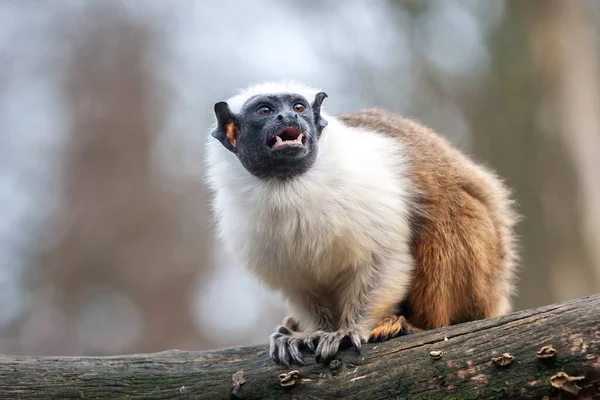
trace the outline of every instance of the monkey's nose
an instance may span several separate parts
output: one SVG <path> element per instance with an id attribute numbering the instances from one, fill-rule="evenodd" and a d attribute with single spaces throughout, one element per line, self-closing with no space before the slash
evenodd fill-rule
<path id="1" fill-rule="evenodd" d="M 298 118 L 298 114 L 294 113 L 281 113 L 277 115 L 277 120 L 280 121 L 285 120 L 283 119 L 290 121 L 288 120 L 293 120 Z"/>

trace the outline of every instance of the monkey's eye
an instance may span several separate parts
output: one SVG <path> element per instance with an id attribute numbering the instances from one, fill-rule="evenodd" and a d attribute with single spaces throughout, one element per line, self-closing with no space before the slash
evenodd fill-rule
<path id="1" fill-rule="evenodd" d="M 272 110 L 267 106 L 262 106 L 256 111 L 261 115 L 266 116 L 270 115 L 270 114 Z"/>
<path id="2" fill-rule="evenodd" d="M 293 110 L 299 113 L 305 111 L 305 107 L 304 105 L 300 103 L 297 103 L 293 105 Z"/>

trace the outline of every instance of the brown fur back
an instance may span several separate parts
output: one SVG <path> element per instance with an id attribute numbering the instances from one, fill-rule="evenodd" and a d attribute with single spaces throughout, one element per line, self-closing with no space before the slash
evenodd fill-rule
<path id="1" fill-rule="evenodd" d="M 413 233 L 412 250 L 416 263 L 412 286 L 405 302 L 405 315 L 413 325 L 425 329 L 429 329 L 472 320 L 491 317 L 510 311 L 510 299 L 513 289 L 514 272 L 516 260 L 514 225 L 517 219 L 507 190 L 495 175 L 474 163 L 449 144 L 446 140 L 420 124 L 378 109 L 369 109 L 362 111 L 337 115 L 339 119 L 350 126 L 367 128 L 396 138 L 402 142 L 410 163 L 408 172 L 418 192 L 412 211 L 411 229 Z"/>

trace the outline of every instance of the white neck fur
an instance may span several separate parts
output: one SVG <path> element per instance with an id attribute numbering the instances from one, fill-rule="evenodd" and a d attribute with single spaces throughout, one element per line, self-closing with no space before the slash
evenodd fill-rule
<path id="1" fill-rule="evenodd" d="M 309 171 L 293 179 L 285 180 L 264 180 L 251 175 L 241 164 L 236 157 L 213 138 L 209 136 L 207 150 L 207 172 L 208 184 L 215 194 L 213 205 L 219 233 L 227 248 L 239 261 L 273 288 L 281 290 L 297 286 L 298 279 L 324 283 L 335 279 L 335 274 L 345 268 L 355 268 L 372 261 L 373 253 L 382 259 L 394 257 L 394 252 L 405 247 L 407 255 L 410 237 L 407 200 L 411 194 L 411 184 L 405 173 L 405 161 L 400 142 L 376 132 L 348 127 L 335 117 L 322 113 L 329 124 L 323 131 L 319 144 L 317 159 Z M 245 100 L 257 94 L 289 92 L 302 94 L 310 102 L 319 91 L 293 82 L 286 82 L 282 84 L 272 83 L 254 86 L 227 100 L 233 113 L 239 112 Z"/>

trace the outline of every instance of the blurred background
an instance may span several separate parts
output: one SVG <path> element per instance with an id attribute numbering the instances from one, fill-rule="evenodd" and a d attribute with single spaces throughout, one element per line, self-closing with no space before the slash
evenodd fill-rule
<path id="1" fill-rule="evenodd" d="M 0 353 L 31 355 L 102 355 L 180 349 L 206 349 L 235 345 L 263 343 L 285 313 L 280 296 L 267 291 L 233 262 L 213 238 L 208 203 L 210 196 L 203 183 L 203 147 L 213 121 L 212 106 L 248 84 L 289 77 L 321 88 L 330 94 L 325 106 L 331 114 L 377 105 L 421 121 L 449 138 L 459 148 L 498 171 L 514 191 L 523 220 L 518 227 L 523 255 L 515 309 L 529 308 L 600 292 L 600 2 L 592 0 L 455 0 L 262 2 L 169 0 L 0 0 Z"/>

